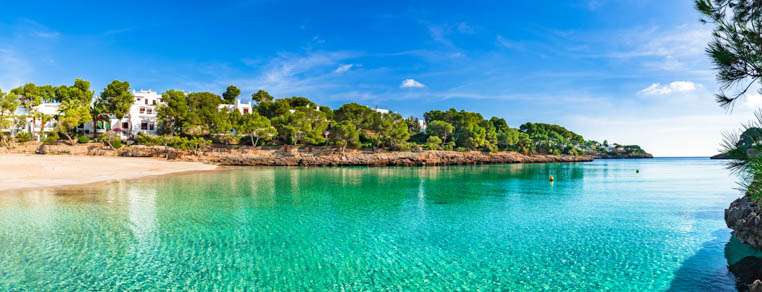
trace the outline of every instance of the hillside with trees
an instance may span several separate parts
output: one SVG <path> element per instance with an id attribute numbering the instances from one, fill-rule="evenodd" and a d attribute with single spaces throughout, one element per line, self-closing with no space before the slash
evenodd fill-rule
<path id="1" fill-rule="evenodd" d="M 504 118 L 497 117 L 485 118 L 479 113 L 450 109 L 445 111 L 433 110 L 423 113 L 423 121 L 413 116 L 407 118 L 397 113 L 377 110 L 355 103 L 345 104 L 335 109 L 317 104 L 306 97 L 275 98 L 262 89 L 250 95 L 255 104 L 249 114 L 219 106 L 234 103 L 241 93 L 237 87 L 230 85 L 223 93 L 201 92 L 188 93 L 177 90 L 167 90 L 160 95 L 162 102 L 156 110 L 159 136 L 129 133 L 132 141 L 122 141 L 109 134 L 92 135 L 91 139 L 112 145 L 126 142 L 147 145 L 163 145 L 189 149 L 197 149 L 211 143 L 233 145 L 334 146 L 344 150 L 357 148 L 393 151 L 411 151 L 434 150 L 495 152 L 512 151 L 524 154 L 580 155 L 585 154 L 602 154 L 621 155 L 646 153 L 639 146 L 602 143 L 587 141 L 579 134 L 558 125 L 528 122 L 516 127 L 510 127 Z M 96 98 L 87 81 L 77 79 L 72 86 L 40 86 L 30 83 L 5 93 L 0 92 L 0 116 L 4 142 L 33 140 L 42 136 L 49 144 L 64 136 L 68 142 L 91 140 L 82 133 L 77 133 L 78 124 L 93 123 L 111 118 L 130 119 L 128 112 L 134 101 L 127 81 L 112 81 Z M 14 131 L 20 122 L 45 123 L 53 120 L 58 121 L 55 129 L 46 133 L 18 133 Z M 45 102 L 60 103 L 59 113 L 50 117 L 35 111 L 36 107 Z M 15 116 L 17 106 L 26 109 L 28 114 L 24 117 Z"/>

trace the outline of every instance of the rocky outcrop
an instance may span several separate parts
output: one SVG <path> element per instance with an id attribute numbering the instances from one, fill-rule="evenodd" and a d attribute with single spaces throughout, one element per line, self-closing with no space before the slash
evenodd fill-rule
<path id="1" fill-rule="evenodd" d="M 582 162 L 592 161 L 593 157 L 587 156 L 524 155 L 514 152 L 487 153 L 475 151 L 467 152 L 444 151 L 399 152 L 364 150 L 348 150 L 343 153 L 336 147 L 257 147 L 214 145 L 198 150 L 182 150 L 161 146 L 131 146 L 115 149 L 99 144 L 57 145 L 44 145 L 29 143 L 9 149 L 1 149 L 0 153 L 29 153 L 83 155 L 167 158 L 171 160 L 196 161 L 221 165 L 240 166 L 422 166 L 533 163 Z"/>
<path id="2" fill-rule="evenodd" d="M 649 153 L 635 154 L 613 154 L 601 153 L 597 153 L 592 155 L 595 159 L 648 159 L 653 158 L 653 155 Z"/>
<path id="3" fill-rule="evenodd" d="M 759 208 L 757 203 L 748 196 L 744 196 L 733 201 L 729 207 L 725 211 L 725 220 L 728 227 L 733 230 L 732 234 L 740 240 L 740 241 L 758 248 L 762 248 L 762 217 L 759 213 Z"/>
<path id="4" fill-rule="evenodd" d="M 710 159 L 731 159 L 728 153 L 719 153 L 721 154 L 717 154 L 710 157 Z"/>

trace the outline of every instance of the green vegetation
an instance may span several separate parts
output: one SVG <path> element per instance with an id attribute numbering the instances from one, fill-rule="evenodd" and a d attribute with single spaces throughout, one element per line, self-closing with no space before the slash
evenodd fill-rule
<path id="1" fill-rule="evenodd" d="M 718 71 L 716 76 L 722 85 L 721 91 L 716 95 L 717 102 L 723 107 L 732 108 L 734 102 L 743 97 L 754 84 L 759 85 L 762 77 L 762 67 L 759 62 L 762 58 L 762 26 L 760 22 L 762 11 L 758 1 L 733 0 L 696 0 L 696 9 L 703 14 L 702 22 L 714 25 L 713 39 L 708 45 L 706 50 Z M 738 173 L 743 175 L 744 179 L 743 185 L 747 194 L 756 200 L 762 199 L 762 155 L 760 155 L 762 148 L 762 111 L 757 111 L 756 116 L 756 121 L 746 126 L 739 133 L 726 133 L 723 145 L 724 151 L 732 161 L 728 164 L 729 168 Z M 737 90 L 728 96 L 724 90 Z"/>
<path id="2" fill-rule="evenodd" d="M 319 105 L 305 97 L 275 98 L 262 89 L 251 95 L 256 104 L 245 114 L 231 106 L 242 91 L 231 84 L 221 95 L 208 92 L 185 93 L 178 90 L 168 90 L 162 93 L 162 102 L 156 108 L 159 137 L 128 133 L 140 145 L 161 145 L 185 149 L 198 149 L 210 143 L 259 145 L 338 146 L 343 153 L 346 148 L 365 148 L 395 151 L 443 150 L 496 152 L 501 151 L 515 151 L 527 154 L 579 155 L 589 153 L 609 153 L 620 154 L 645 153 L 639 146 L 611 146 L 593 141 L 585 141 L 582 136 L 558 125 L 539 123 L 526 123 L 511 129 L 505 119 L 494 117 L 486 120 L 481 114 L 462 110 L 450 109 L 446 111 L 434 110 L 424 113 L 422 122 L 416 117 L 404 117 L 398 113 L 377 111 L 356 103 L 345 104 L 334 110 L 329 107 Z M 19 104 L 31 113 L 21 119 L 43 124 L 56 120 L 55 137 L 64 137 L 71 144 L 89 140 L 78 134 L 77 129 L 91 121 L 94 128 L 104 128 L 108 131 L 100 137 L 93 132 L 93 139 L 115 148 L 120 147 L 122 142 L 115 132 L 128 130 L 100 126 L 102 121 L 127 118 L 132 122 L 129 111 L 134 102 L 129 82 L 116 80 L 108 84 L 96 99 L 88 81 L 77 79 L 72 86 L 38 86 L 31 83 L 12 90 L 9 94 L 0 93 L 0 117 L 2 129 L 15 129 L 11 116 Z M 36 107 L 43 102 L 61 102 L 58 114 L 51 116 L 36 112 Z M 19 141 L 33 139 L 36 133 L 28 133 L 31 138 L 12 133 Z"/>

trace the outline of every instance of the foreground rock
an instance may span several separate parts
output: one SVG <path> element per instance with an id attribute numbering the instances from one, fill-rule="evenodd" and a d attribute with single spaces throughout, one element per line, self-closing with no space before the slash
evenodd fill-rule
<path id="1" fill-rule="evenodd" d="M 758 214 L 759 210 L 758 204 L 752 200 L 749 196 L 744 196 L 732 202 L 728 209 L 725 210 L 725 220 L 728 227 L 733 230 L 732 234 L 738 238 L 742 242 L 753 246 L 757 248 L 762 248 L 762 216 Z"/>
<path id="2" fill-rule="evenodd" d="M 593 161 L 593 156 L 524 155 L 514 152 L 487 153 L 475 151 L 466 152 L 446 151 L 394 152 L 363 150 L 348 150 L 344 153 L 333 147 L 258 147 L 214 145 L 193 151 L 161 146 L 130 146 L 115 150 L 99 144 L 61 145 L 43 145 L 29 143 L 11 149 L 3 148 L 0 152 L 13 153 L 57 154 L 164 158 L 172 160 L 193 161 L 232 166 L 434 166 L 457 165 L 496 164 L 527 163 L 582 162 Z"/>

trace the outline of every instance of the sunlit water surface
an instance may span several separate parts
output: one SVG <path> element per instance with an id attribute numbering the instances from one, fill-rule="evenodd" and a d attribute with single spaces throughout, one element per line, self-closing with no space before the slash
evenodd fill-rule
<path id="1" fill-rule="evenodd" d="M 723 220 L 723 209 L 738 196 L 734 177 L 718 162 L 706 158 L 656 159 L 648 160 L 601 160 L 591 163 L 402 168 L 239 168 L 214 172 L 177 175 L 72 188 L 0 193 L 0 290 L 124 290 L 182 289 L 335 290 L 442 290 L 465 289 L 535 291 L 540 290 L 564 291 L 621 290 L 643 291 L 734 290 L 734 278 L 726 267 L 753 250 L 731 238 Z M 547 180 L 551 174 L 557 179 L 553 184 Z"/>

